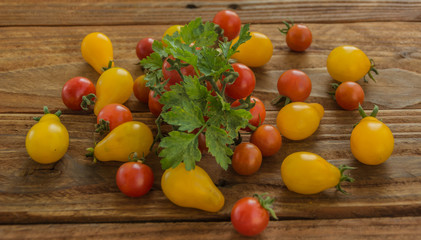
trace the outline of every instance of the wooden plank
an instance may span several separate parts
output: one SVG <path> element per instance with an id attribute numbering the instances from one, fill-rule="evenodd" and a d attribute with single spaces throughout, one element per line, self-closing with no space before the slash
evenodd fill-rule
<path id="1" fill-rule="evenodd" d="M 172 0 L 158 1 L 117 1 L 113 0 L 105 1 L 80 1 L 76 2 L 62 1 L 53 1 L 40 2 L 35 0 L 17 1 L 7 0 L 0 3 L 0 26 L 55 26 L 78 25 L 139 25 L 174 24 L 180 23 L 184 24 L 192 19 L 200 16 L 205 20 L 212 20 L 215 14 L 222 9 L 235 9 L 244 23 L 279 23 L 288 18 L 292 18 L 299 22 L 323 22 L 327 23 L 336 22 L 403 21 L 420 21 L 421 2 L 417 1 L 398 1 L 394 0 L 384 1 L 369 1 L 349 0 L 330 1 L 326 0 L 320 1 L 309 1 L 287 0 L 282 1 L 268 0 L 261 1 L 251 0 L 225 1 L 221 0 L 213 1 L 176 1 Z"/>
<path id="2" fill-rule="evenodd" d="M 308 139 L 296 142 L 284 139 L 283 146 L 277 155 L 264 159 L 262 167 L 257 174 L 249 177 L 239 176 L 231 168 L 227 171 L 222 170 L 210 155 L 205 155 L 199 165 L 203 167 L 225 195 L 226 201 L 224 208 L 218 213 L 214 214 L 196 210 L 177 207 L 167 200 L 160 189 L 160 180 L 162 173 L 157 155 L 151 154 L 147 157 L 147 163 L 153 170 L 155 179 L 152 191 L 140 199 L 131 199 L 121 194 L 115 184 L 115 174 L 120 163 L 112 162 L 94 164 L 84 156 L 85 148 L 93 145 L 94 116 L 66 114 L 62 117 L 63 124 L 68 128 L 71 140 L 69 150 L 62 160 L 55 164 L 43 165 L 37 164 L 29 158 L 24 147 L 25 135 L 34 122 L 31 118 L 32 114 L 0 114 L 0 206 L 0 223 L 57 223 L 155 221 L 192 221 L 227 220 L 233 205 L 239 198 L 257 193 L 267 192 L 276 198 L 275 210 L 281 219 L 308 219 L 417 216 L 421 215 L 421 109 L 409 109 L 407 110 L 386 110 L 379 113 L 379 117 L 390 127 L 395 137 L 395 149 L 391 158 L 385 163 L 379 166 L 368 166 L 358 163 L 353 157 L 349 148 L 349 139 L 353 124 L 359 119 L 358 113 L 336 110 L 328 110 L 322 120 L 319 130 Z M 279 170 L 283 159 L 288 155 L 298 151 L 309 151 L 319 154 L 336 165 L 346 164 L 357 167 L 351 174 L 358 181 L 343 186 L 352 194 L 344 195 L 331 189 L 319 194 L 308 196 L 299 195 L 288 191 L 282 181 Z M 152 114 L 148 113 L 135 113 L 134 118 L 146 123 L 155 131 Z M 266 123 L 275 125 L 276 111 L 269 111 L 267 117 Z M 249 136 L 245 133 L 243 141 L 247 141 Z"/>
<path id="3" fill-rule="evenodd" d="M 237 233 L 230 222 L 169 222 L 167 223 L 134 223 L 112 224 L 62 224 L 40 225 L 22 225 L 0 226 L 0 233 L 3 240 L 41 239 L 134 239 L 202 239 L 251 239 Z M 421 217 L 410 218 L 406 217 L 402 218 L 380 218 L 358 219 L 323 220 L 303 220 L 271 221 L 268 226 L 262 233 L 255 237 L 255 239 L 324 239 L 322 240 L 338 239 L 338 235 L 342 239 L 380 239 L 384 240 L 391 239 L 417 239 L 421 233 Z"/>
<path id="4" fill-rule="evenodd" d="M 421 32 L 412 31 L 421 27 L 421 23 L 375 23 L 328 24 L 330 25 L 314 24 L 309 25 L 313 32 L 314 41 L 311 47 L 304 53 L 295 53 L 288 50 L 283 38 L 276 28 L 280 25 L 268 24 L 263 25 L 255 24 L 251 26 L 251 30 L 263 32 L 268 35 L 275 47 L 274 54 L 270 62 L 262 67 L 253 69 L 257 77 L 256 96 L 263 99 L 267 108 L 273 110 L 278 109 L 270 106 L 270 100 L 276 96 L 276 82 L 282 71 L 292 68 L 301 69 L 308 73 L 313 82 L 313 90 L 308 102 L 320 102 L 328 109 L 340 109 L 327 93 L 332 81 L 325 68 L 327 56 L 334 47 L 345 44 L 352 44 L 364 50 L 370 58 L 374 59 L 380 72 L 377 84 L 360 82 L 366 92 L 366 107 L 371 108 L 373 104 L 378 104 L 384 109 L 421 108 L 421 98 L 419 93 L 421 75 Z M 95 31 L 103 31 L 113 40 L 115 57 L 117 65 L 128 69 L 135 78 L 143 73 L 136 64 L 138 61 L 135 54 L 135 47 L 138 40 L 148 36 L 158 39 L 168 26 L 160 25 L 158 26 L 119 26 L 109 27 L 105 26 L 87 27 L 35 27 L 31 28 L 13 27 L 0 29 L 0 50 L 2 54 L 0 61 L 0 99 L 0 112 L 27 112 L 38 113 L 45 104 L 52 109 L 65 109 L 60 96 L 62 87 L 67 80 L 76 76 L 85 76 L 95 82 L 99 75 L 84 61 L 80 53 L 80 42 L 87 33 Z M 148 110 L 146 105 L 140 103 L 132 96 L 127 105 L 134 111 L 144 112 Z"/>

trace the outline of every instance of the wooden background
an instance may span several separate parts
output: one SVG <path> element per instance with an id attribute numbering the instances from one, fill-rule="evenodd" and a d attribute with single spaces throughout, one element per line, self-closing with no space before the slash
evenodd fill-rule
<path id="1" fill-rule="evenodd" d="M 372 1 L 357 0 L 329 1 L 277 1 L 273 0 L 213 1 L 85 1 L 30 1 L 2 0 L 0 6 L 0 239 L 243 239 L 230 224 L 230 211 L 237 199 L 257 193 L 267 192 L 276 199 L 274 207 L 279 220 L 270 222 L 268 228 L 255 239 L 416 239 L 421 233 L 421 111 L 421 1 Z M 225 171 L 218 167 L 210 156 L 205 156 L 199 164 L 206 170 L 225 196 L 226 204 L 220 212 L 212 213 L 178 207 L 165 198 L 160 188 L 161 171 L 158 157 L 151 153 L 146 160 L 155 173 L 154 187 L 146 196 L 136 199 L 129 198 L 120 193 L 115 183 L 115 174 L 120 163 L 94 163 L 84 156 L 85 148 L 94 145 L 94 113 L 81 113 L 68 110 L 61 101 L 61 88 L 68 79 L 77 76 L 85 76 L 95 82 L 99 76 L 83 59 L 80 52 L 80 43 L 85 35 L 98 30 L 109 36 L 113 43 L 116 65 L 128 69 L 135 78 L 142 74 L 135 52 L 136 42 L 145 37 L 160 39 L 165 29 L 174 24 L 184 24 L 199 16 L 208 21 L 221 9 L 235 9 L 244 23 L 251 23 L 251 30 L 264 33 L 272 40 L 274 51 L 271 61 L 263 67 L 253 69 L 257 78 L 255 95 L 263 100 L 267 109 L 266 124 L 274 124 L 279 109 L 270 105 L 270 100 L 276 96 L 276 82 L 280 74 L 287 69 L 297 68 L 306 72 L 313 81 L 313 90 L 307 102 L 319 102 L 325 107 L 326 112 L 318 131 L 308 139 L 296 142 L 284 139 L 283 146 L 277 155 L 264 159 L 261 169 L 255 175 L 247 177 L 239 176 L 231 169 Z M 356 45 L 375 61 L 380 74 L 376 83 L 362 84 L 366 97 L 363 107 L 370 110 L 376 103 L 380 108 L 379 118 L 392 129 L 395 139 L 395 148 L 390 160 L 379 166 L 365 166 L 354 159 L 349 147 L 349 139 L 353 124 L 359 120 L 358 112 L 341 110 L 327 93 L 332 80 L 326 70 L 326 59 L 332 48 L 345 44 Z M 280 165 L 286 156 L 297 151 L 308 151 L 316 153 L 331 161 L 335 165 L 346 164 L 359 168 L 350 173 L 357 181 L 344 186 L 350 195 L 344 195 L 330 189 L 316 195 L 304 196 L 288 191 L 280 177 Z M 34 123 L 31 116 L 40 116 L 44 104 L 53 110 L 61 109 L 64 113 L 61 119 L 71 135 L 68 153 L 56 164 L 40 165 L 31 160 L 25 149 L 25 135 Z M 276 29 L 288 18 L 307 25 L 313 33 L 313 43 L 305 53 L 295 53 L 288 50 L 284 38 Z M 143 121 L 155 131 L 154 118 L 145 104 L 140 103 L 132 96 L 126 104 L 133 112 L 135 120 Z"/>

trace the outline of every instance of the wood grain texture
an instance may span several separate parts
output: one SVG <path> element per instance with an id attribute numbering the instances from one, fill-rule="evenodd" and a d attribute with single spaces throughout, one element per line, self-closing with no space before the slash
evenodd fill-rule
<path id="1" fill-rule="evenodd" d="M 3 240 L 46 239 L 50 240 L 57 239 L 122 239 L 171 239 L 175 240 L 180 239 L 249 239 L 251 238 L 242 236 L 235 231 L 230 222 L 169 222 L 167 223 L 134 223 L 112 224 L 68 224 L 32 225 L 0 226 L 0 233 Z M 338 235 L 342 239 L 392 239 L 396 240 L 403 239 L 416 239 L 421 233 L 421 228 L 419 228 L 421 221 L 421 217 L 411 218 L 381 218 L 359 219 L 324 220 L 305 220 L 271 221 L 266 230 L 252 239 L 274 239 L 274 237 L 280 237 L 283 239 L 321 239 L 325 240 L 338 239 Z"/>
<path id="2" fill-rule="evenodd" d="M 0 2 L 0 26 L 54 26 L 77 25 L 133 25 L 184 24 L 199 16 L 208 21 L 212 19 L 217 12 L 224 9 L 235 9 L 243 23 L 279 23 L 288 18 L 293 19 L 298 22 L 322 22 L 327 23 L 373 21 L 421 21 L 421 3 L 417 1 L 399 1 L 395 0 L 381 1 L 369 1 L 347 0 L 331 1 L 327 0 L 315 1 L 281 0 L 283 1 L 267 0 L 259 1 L 253 0 L 225 1 L 221 0 L 213 1 L 177 1 L 173 0 L 157 1 L 117 1 L 113 0 L 103 1 L 80 1 L 76 2 L 62 1 L 37 1 L 33 0 L 17 1 L 8 0 Z"/>

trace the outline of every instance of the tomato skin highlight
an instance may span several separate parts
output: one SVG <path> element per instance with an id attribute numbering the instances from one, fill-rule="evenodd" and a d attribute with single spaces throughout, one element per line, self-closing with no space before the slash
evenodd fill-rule
<path id="1" fill-rule="evenodd" d="M 363 104 L 364 98 L 364 92 L 362 88 L 358 83 L 354 82 L 345 82 L 340 84 L 336 90 L 335 94 L 335 98 L 338 105 L 342 108 L 346 110 L 353 110 L 358 109 L 359 105 Z"/>
<path id="2" fill-rule="evenodd" d="M 94 84 L 88 79 L 84 77 L 74 77 L 66 82 L 62 89 L 61 95 L 63 102 L 66 106 L 72 110 L 78 111 L 82 110 L 81 104 L 82 100 L 82 97 L 92 93 L 93 94 L 97 93 Z"/>
<path id="3" fill-rule="evenodd" d="M 273 52 L 273 46 L 271 40 L 265 35 L 261 33 L 257 32 L 250 32 L 252 38 L 245 43 L 239 46 L 240 47 L 236 50 L 240 51 L 236 53 L 231 57 L 237 61 L 246 65 L 249 67 L 258 67 L 262 66 L 267 63 L 271 59 Z M 233 45 L 238 41 L 239 37 L 236 37 L 232 42 Z"/>
<path id="4" fill-rule="evenodd" d="M 232 166 L 235 171 L 236 172 L 241 175 L 251 175 L 259 170 L 262 162 L 262 156 L 261 152 L 257 146 L 252 143 L 246 143 L 244 142 L 236 146 L 232 158 Z"/>
<path id="5" fill-rule="evenodd" d="M 152 53 L 155 51 L 152 49 L 152 45 L 154 41 L 154 39 L 150 38 L 142 38 L 138 43 L 136 47 L 136 54 L 139 59 L 140 60 L 141 60 L 147 57 Z"/>
<path id="6" fill-rule="evenodd" d="M 237 72 L 239 75 L 235 81 L 231 84 L 227 84 L 225 90 L 225 94 L 230 97 L 234 99 L 239 99 L 244 98 L 250 95 L 253 91 L 255 87 L 256 81 L 255 76 L 253 72 L 250 68 L 243 64 L 239 63 L 235 63 L 231 65 L 236 73 Z"/>
<path id="7" fill-rule="evenodd" d="M 130 197 L 139 197 L 144 195 L 149 192 L 152 187 L 154 179 L 153 173 L 150 167 L 140 162 L 126 162 L 120 166 L 117 172 L 116 177 L 116 183 L 121 192 Z"/>
<path id="8" fill-rule="evenodd" d="M 241 21 L 239 17 L 234 11 L 226 10 L 222 10 L 219 12 L 214 16 L 213 23 L 218 24 L 224 31 L 224 36 L 228 38 L 228 41 L 230 41 L 239 35 L 241 28 Z"/>
<path id="9" fill-rule="evenodd" d="M 151 90 L 149 93 L 148 100 L 148 107 L 150 112 L 156 117 L 158 117 L 162 111 L 163 106 L 164 105 L 159 102 L 160 97 L 161 96 L 157 95 L 154 97 L 155 92 Z"/>
<path id="10" fill-rule="evenodd" d="M 337 47 L 330 52 L 327 59 L 327 69 L 331 77 L 336 80 L 340 82 L 345 82 L 350 81 L 354 82 L 359 80 L 365 76 L 369 72 L 371 67 L 371 63 L 369 59 L 363 51 L 353 46 L 347 45 Z"/>
<path id="11" fill-rule="evenodd" d="M 99 124 L 101 119 L 102 119 L 109 122 L 109 127 L 111 131 L 119 125 L 126 122 L 132 121 L 133 119 L 131 111 L 125 106 L 121 104 L 109 104 L 104 107 L 99 113 L 97 117 L 97 124 Z"/>
<path id="12" fill-rule="evenodd" d="M 269 222 L 269 215 L 266 209 L 262 207 L 257 199 L 253 197 L 246 197 L 237 201 L 234 205 L 231 212 L 231 221 L 235 229 L 241 234 L 245 236 L 254 236 L 262 232 L 267 226 Z"/>
<path id="13" fill-rule="evenodd" d="M 277 84 L 277 88 L 280 95 L 285 96 L 289 98 L 294 102 L 302 102 L 306 100 L 310 95 L 312 88 L 312 84 L 310 79 L 307 74 L 299 70 L 293 69 L 284 72 L 279 78 Z"/>
<path id="14" fill-rule="evenodd" d="M 162 70 L 163 75 L 165 80 L 169 80 L 168 82 L 168 86 L 170 86 L 179 83 L 183 80 L 179 73 L 175 70 L 168 70 L 166 69 L 171 67 L 171 64 L 167 60 L 168 58 L 170 59 L 175 60 L 174 56 L 170 56 L 164 60 Z M 188 65 L 188 66 L 181 68 L 180 71 L 183 76 L 192 76 L 196 75 L 194 68 L 192 65 Z"/>
<path id="15" fill-rule="evenodd" d="M 264 124 L 264 125 L 259 126 L 252 134 L 250 140 L 250 142 L 256 145 L 260 150 L 262 154 L 262 156 L 267 157 L 271 156 L 277 153 L 281 147 L 282 145 L 282 137 L 278 129 L 271 125 Z"/>
<path id="16" fill-rule="evenodd" d="M 110 61 L 113 61 L 113 51 L 112 44 L 109 38 L 105 34 L 98 32 L 94 32 L 85 36 L 81 44 L 81 51 L 82 55 L 86 62 L 87 62 L 100 74 L 104 73 L 102 68 L 108 67 Z M 112 62 L 112 67 L 114 67 L 114 62 Z"/>
<path id="17" fill-rule="evenodd" d="M 312 41 L 312 34 L 308 27 L 304 25 L 300 24 L 296 24 L 291 27 L 288 31 L 286 37 L 286 42 L 289 48 L 294 51 L 298 52 L 302 52 L 304 51 L 311 45 Z"/>
<path id="18" fill-rule="evenodd" d="M 390 129 L 383 123 L 377 119 L 373 117 L 369 116 L 362 119 L 358 124 L 353 130 L 351 134 L 350 144 L 351 150 L 355 158 L 362 163 L 369 165 L 378 165 L 386 161 L 391 155 L 393 151 L 394 147 L 394 138 L 392 133 Z"/>
<path id="19" fill-rule="evenodd" d="M 147 103 L 149 98 L 149 93 L 150 89 L 146 86 L 147 81 L 145 79 L 145 75 L 141 75 L 134 81 L 133 88 L 133 92 L 135 96 L 139 101 L 143 103 Z"/>

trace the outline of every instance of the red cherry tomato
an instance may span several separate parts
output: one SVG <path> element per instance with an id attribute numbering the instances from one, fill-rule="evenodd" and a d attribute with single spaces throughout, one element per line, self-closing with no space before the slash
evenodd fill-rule
<path id="1" fill-rule="evenodd" d="M 293 25 L 288 31 L 286 37 L 286 42 L 289 48 L 294 51 L 300 52 L 304 51 L 311 45 L 312 41 L 312 34 L 310 30 L 309 30 L 307 26 L 300 24 L 296 24 L 298 25 Z"/>
<path id="2" fill-rule="evenodd" d="M 167 80 L 169 79 L 168 85 L 170 86 L 181 82 L 182 80 L 181 76 L 179 74 L 176 70 L 172 70 L 170 71 L 166 69 L 171 67 L 171 65 L 167 60 L 168 58 L 174 60 L 175 60 L 173 56 L 170 56 L 166 59 L 164 60 L 163 65 L 162 72 L 165 80 Z M 189 65 L 188 66 L 181 68 L 180 71 L 183 76 L 193 76 L 196 74 L 193 66 Z"/>
<path id="3" fill-rule="evenodd" d="M 149 89 L 146 85 L 145 75 L 141 75 L 134 81 L 133 88 L 133 92 L 136 98 L 141 102 L 146 103 L 148 102 L 149 94 Z"/>
<path id="4" fill-rule="evenodd" d="M 82 109 L 81 105 L 83 96 L 96 93 L 96 90 L 94 85 L 89 79 L 82 77 L 74 77 L 66 82 L 62 89 L 62 91 L 61 96 L 64 104 L 69 108 L 73 110 L 82 110 Z"/>
<path id="5" fill-rule="evenodd" d="M 267 227 L 269 220 L 269 214 L 267 210 L 263 208 L 257 199 L 253 197 L 246 197 L 237 201 L 234 205 L 231 212 L 231 221 L 235 229 L 241 234 L 247 236 L 254 236 L 260 233 Z"/>
<path id="6" fill-rule="evenodd" d="M 117 185 L 121 192 L 130 197 L 139 197 L 144 195 L 149 192 L 153 184 L 154 178 L 153 173 L 150 167 L 140 162 L 127 162 L 122 165 L 119 168 L 116 175 L 116 181 Z"/>
<path id="7" fill-rule="evenodd" d="M 244 143 L 244 142 L 236 146 L 232 158 L 232 164 L 233 168 L 238 174 L 243 175 L 251 175 L 259 170 L 262 162 L 262 156 L 261 152 L 257 146 L 251 143 Z"/>
<path id="8" fill-rule="evenodd" d="M 275 127 L 271 125 L 260 125 L 252 134 L 250 140 L 250 142 L 254 144 L 259 148 L 262 153 L 262 155 L 266 157 L 271 156 L 277 153 L 281 147 L 282 145 L 282 137 L 278 129 Z"/>
<path id="9" fill-rule="evenodd" d="M 337 102 L 339 106 L 346 110 L 353 110 L 358 109 L 359 105 L 363 103 L 364 99 L 364 92 L 362 88 L 358 83 L 354 82 L 344 82 L 340 84 L 336 90 L 335 95 L 336 102 Z"/>
<path id="10" fill-rule="evenodd" d="M 149 93 L 148 104 L 149 109 L 152 114 L 156 117 L 158 117 L 162 111 L 162 108 L 163 106 L 159 101 L 160 96 L 158 95 L 157 94 L 154 98 L 154 91 L 150 91 Z"/>
<path id="11" fill-rule="evenodd" d="M 117 104 L 115 103 L 113 104 L 109 104 L 103 107 L 99 113 L 97 117 L 97 124 L 100 124 L 101 120 L 108 121 L 109 123 L 109 127 L 110 131 L 121 124 L 133 120 L 132 114 L 130 110 L 125 106 L 121 104 Z"/>
<path id="12" fill-rule="evenodd" d="M 277 88 L 280 95 L 288 97 L 291 101 L 296 102 L 302 102 L 306 100 L 310 94 L 312 89 L 312 84 L 310 78 L 304 72 L 295 69 L 291 69 L 284 72 L 279 78 L 277 84 Z"/>
<path id="13" fill-rule="evenodd" d="M 234 99 L 239 99 L 244 98 L 250 95 L 253 91 L 255 87 L 256 82 L 254 73 L 253 72 L 250 68 L 243 64 L 239 63 L 235 63 L 231 65 L 236 73 L 237 72 L 239 75 L 235 81 L 231 84 L 227 84 L 225 90 L 225 94 L 230 97 Z"/>
<path id="14" fill-rule="evenodd" d="M 152 53 L 155 51 L 152 49 L 152 45 L 154 41 L 154 39 L 150 38 L 142 38 L 138 43 L 136 47 L 136 51 L 137 57 L 141 60 L 147 57 Z"/>
<path id="15" fill-rule="evenodd" d="M 258 126 L 264 122 L 266 116 L 266 112 L 265 107 L 262 101 L 256 97 L 251 96 L 253 97 L 250 98 L 252 103 L 254 102 L 256 103 L 254 107 L 251 109 L 250 110 L 251 115 L 252 113 L 252 117 L 249 121 L 250 124 L 257 127 Z M 237 100 L 231 104 L 231 107 L 235 107 L 240 105 L 240 104 L 239 100 Z M 247 127 L 247 128 L 243 130 L 250 131 L 251 131 L 251 129 Z"/>
<path id="16" fill-rule="evenodd" d="M 228 38 L 228 41 L 230 41 L 239 35 L 241 28 L 241 21 L 239 17 L 234 11 L 226 10 L 222 10 L 216 14 L 213 20 L 214 23 L 219 25 L 224 31 L 224 36 Z"/>

